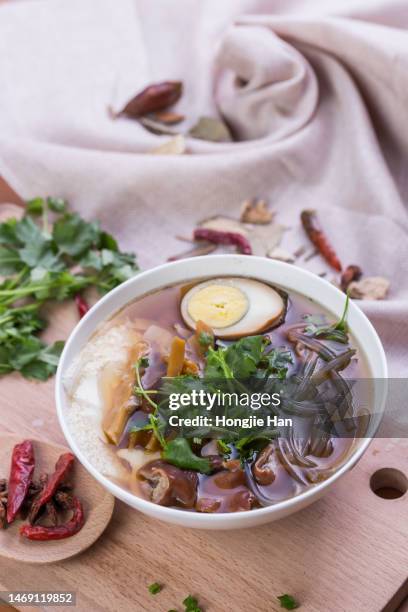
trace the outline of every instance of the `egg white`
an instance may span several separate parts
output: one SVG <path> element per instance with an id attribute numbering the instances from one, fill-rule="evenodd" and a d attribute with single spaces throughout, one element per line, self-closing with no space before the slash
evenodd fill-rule
<path id="1" fill-rule="evenodd" d="M 195 329 L 197 321 L 191 317 L 188 307 L 190 299 L 204 288 L 212 285 L 231 286 L 236 288 L 245 294 L 249 305 L 247 310 L 240 320 L 228 326 L 216 327 L 212 326 L 215 336 L 222 339 L 236 339 L 246 336 L 255 335 L 268 329 L 281 320 L 285 312 L 286 304 L 281 294 L 274 288 L 262 282 L 252 279 L 237 277 L 211 279 L 198 284 L 193 287 L 183 296 L 180 307 L 183 320 L 190 329 Z M 204 323 L 209 323 L 203 319 Z"/>

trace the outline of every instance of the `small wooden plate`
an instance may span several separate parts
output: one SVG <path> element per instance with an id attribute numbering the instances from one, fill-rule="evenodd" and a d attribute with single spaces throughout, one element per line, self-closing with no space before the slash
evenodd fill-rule
<path id="1" fill-rule="evenodd" d="M 109 493 L 95 480 L 88 473 L 77 460 L 73 472 L 74 493 L 82 500 L 86 518 L 85 524 L 81 531 L 69 538 L 60 540 L 45 542 L 37 542 L 28 540 L 19 535 L 19 528 L 24 522 L 17 519 L 11 526 L 4 530 L 0 528 L 0 556 L 10 559 L 30 563 L 38 563 L 42 564 L 60 561 L 78 554 L 86 549 L 96 541 L 105 529 L 111 518 L 114 507 L 114 497 Z M 67 448 L 33 439 L 36 464 L 34 477 L 38 477 L 40 473 L 52 473 L 56 462 L 61 453 L 67 452 Z M 21 437 L 4 433 L 0 438 L 0 478 L 8 478 L 13 447 L 22 441 Z"/>

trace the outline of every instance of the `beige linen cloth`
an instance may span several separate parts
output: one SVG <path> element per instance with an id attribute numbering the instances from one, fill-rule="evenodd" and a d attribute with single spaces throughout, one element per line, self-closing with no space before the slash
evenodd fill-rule
<path id="1" fill-rule="evenodd" d="M 51 194 L 67 197 L 86 218 L 98 218 L 105 227 L 120 237 L 122 247 L 137 251 L 142 268 L 156 265 L 185 248 L 174 236 L 189 233 L 199 219 L 221 212 L 237 216 L 242 200 L 257 195 L 269 200 L 280 221 L 293 229 L 285 234 L 283 246 L 289 248 L 307 242 L 299 225 L 299 211 L 306 207 L 317 208 L 344 264 L 359 263 L 367 275 L 386 275 L 393 283 L 388 301 L 360 303 L 383 338 L 392 376 L 407 376 L 408 300 L 407 196 L 408 124 L 408 13 L 406 0 L 153 0 L 25 0 L 0 5 L 0 173 L 23 198 Z M 106 109 L 111 103 L 117 110 L 142 87 L 163 79 L 182 79 L 186 92 L 178 107 L 192 125 L 200 115 L 225 115 L 241 142 L 218 144 L 189 139 L 190 156 L 159 156 L 146 153 L 169 138 L 149 133 L 135 121 L 125 119 L 111 120 Z"/>

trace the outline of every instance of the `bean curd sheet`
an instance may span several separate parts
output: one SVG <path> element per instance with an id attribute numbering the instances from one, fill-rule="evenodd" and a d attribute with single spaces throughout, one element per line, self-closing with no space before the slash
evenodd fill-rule
<path id="1" fill-rule="evenodd" d="M 97 371 L 97 388 L 100 405 L 100 439 L 117 468 L 108 477 L 136 495 L 155 503 L 188 511 L 211 513 L 244 511 L 274 504 L 297 495 L 330 477 L 350 456 L 366 433 L 369 417 L 360 407 L 370 401 L 352 391 L 353 380 L 369 378 L 364 355 L 349 332 L 347 325 L 347 303 L 342 319 L 338 320 L 315 302 L 295 293 L 250 279 L 220 278 L 164 288 L 133 301 L 106 323 L 89 342 L 101 342 L 116 330 L 125 330 L 115 346 L 122 351 L 120 360 L 115 350 Z M 230 417 L 273 415 L 293 421 L 291 426 L 226 427 L 199 423 L 185 427 L 169 426 L 169 416 L 192 417 L 200 415 L 215 418 L 216 411 L 200 406 L 180 406 L 178 410 L 168 408 L 171 394 L 190 393 L 193 389 L 213 392 L 217 390 L 273 392 L 282 398 L 281 405 L 264 407 L 260 410 L 234 405 L 218 410 Z M 93 434 L 87 430 L 87 444 Z M 123 335 L 125 348 L 119 346 Z"/>

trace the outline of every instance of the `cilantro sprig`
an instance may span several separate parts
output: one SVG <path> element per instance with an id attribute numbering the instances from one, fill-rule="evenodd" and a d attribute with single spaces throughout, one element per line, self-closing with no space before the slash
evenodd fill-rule
<path id="1" fill-rule="evenodd" d="M 349 331 L 347 321 L 349 306 L 349 295 L 347 294 L 345 305 L 341 318 L 336 323 L 329 325 L 321 322 L 321 316 L 307 315 L 305 317 L 306 324 L 305 329 L 305 333 L 316 338 L 333 341 L 345 344 L 348 344 L 348 335 Z"/>
<path id="2" fill-rule="evenodd" d="M 19 220 L 12 218 L 0 224 L 0 275 L 2 279 L 0 286 L 0 375 L 18 370 L 25 377 L 44 381 L 55 372 L 63 345 L 62 340 L 48 346 L 37 335 L 48 325 L 42 314 L 42 307 L 50 301 L 66 300 L 74 297 L 90 287 L 95 287 L 101 293 L 107 292 L 136 273 L 137 267 L 134 254 L 120 252 L 116 241 L 111 235 L 101 230 L 98 223 L 85 221 L 77 213 L 69 212 L 67 202 L 59 198 L 35 198 L 26 203 L 25 215 Z"/>

